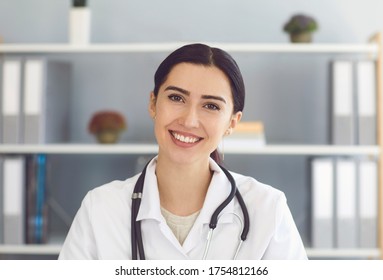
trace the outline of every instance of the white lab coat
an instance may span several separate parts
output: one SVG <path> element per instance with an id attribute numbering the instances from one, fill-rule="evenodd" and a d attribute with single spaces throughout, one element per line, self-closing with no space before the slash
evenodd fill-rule
<path id="1" fill-rule="evenodd" d="M 75 217 L 60 253 L 59 259 L 131 259 L 131 195 L 139 175 L 137 175 L 124 181 L 114 181 L 89 191 Z M 184 243 L 180 244 L 174 235 L 161 214 L 159 196 L 155 172 L 156 158 L 147 167 L 141 204 L 137 219 L 141 220 L 142 235 L 146 259 L 201 259 L 204 253 L 211 215 L 215 210 L 227 197 L 231 188 L 230 183 L 224 173 L 214 161 L 210 160 L 210 166 L 214 173 L 202 209 Z M 242 259 L 307 259 L 307 255 L 287 204 L 285 196 L 282 192 L 267 185 L 261 183 L 250 177 L 232 173 L 239 190 L 242 195 L 248 209 L 250 220 L 250 229 L 247 239 L 243 244 L 237 258 Z M 212 238 L 208 259 L 233 259 L 242 229 L 241 223 L 235 213 L 242 219 L 242 213 L 238 201 L 234 198 L 222 212 Z"/>

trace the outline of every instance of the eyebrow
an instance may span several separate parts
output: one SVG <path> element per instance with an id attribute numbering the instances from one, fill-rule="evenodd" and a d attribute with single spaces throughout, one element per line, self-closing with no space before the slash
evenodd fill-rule
<path id="1" fill-rule="evenodd" d="M 178 91 L 179 92 L 185 95 L 190 96 L 190 91 L 184 89 L 176 86 L 169 86 L 165 88 L 165 91 L 170 90 Z M 202 99 L 212 99 L 220 101 L 226 104 L 226 100 L 224 98 L 220 96 L 210 95 L 202 95 Z"/>

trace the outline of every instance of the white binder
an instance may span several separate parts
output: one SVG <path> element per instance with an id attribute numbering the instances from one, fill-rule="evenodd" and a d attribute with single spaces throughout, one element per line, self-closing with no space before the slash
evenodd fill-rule
<path id="1" fill-rule="evenodd" d="M 1 123 L 0 142 L 10 144 L 20 143 L 22 139 L 21 130 L 21 119 L 20 115 L 21 107 L 21 93 L 22 71 L 22 63 L 21 59 L 15 58 L 8 58 L 3 60 L 2 65 L 2 74 L 1 81 L 2 79 L 1 96 L 1 118 L 0 116 Z"/>
<path id="2" fill-rule="evenodd" d="M 67 141 L 69 137 L 68 134 L 70 87 L 70 64 L 56 61 L 51 61 L 40 58 L 30 58 L 25 60 L 25 77 L 23 94 L 24 96 L 23 110 L 24 130 L 24 143 L 36 144 L 47 143 L 57 143 Z"/>
<path id="3" fill-rule="evenodd" d="M 375 62 L 370 60 L 363 60 L 356 63 L 357 99 L 357 108 L 358 116 L 357 120 L 358 128 L 358 144 L 363 145 L 376 145 L 376 105 L 376 79 Z"/>
<path id="4" fill-rule="evenodd" d="M 341 248 L 356 248 L 358 245 L 358 234 L 357 213 L 356 180 L 357 182 L 356 171 L 356 161 L 352 158 L 346 158 L 342 159 L 337 159 L 336 164 L 336 247 Z"/>
<path id="5" fill-rule="evenodd" d="M 359 166 L 358 170 L 359 174 L 358 178 L 359 196 L 359 233 L 360 237 L 359 242 L 359 247 L 364 248 L 377 248 L 378 245 L 377 240 L 377 228 L 378 196 L 378 173 L 377 162 L 373 160 L 364 159 L 359 161 Z"/>
<path id="6" fill-rule="evenodd" d="M 25 160 L 23 156 L 14 156 L 16 157 L 7 156 L 3 158 L 3 178 L 2 182 L 3 192 L 3 240 L 5 244 L 25 244 L 25 199 L 24 195 L 25 187 Z"/>
<path id="7" fill-rule="evenodd" d="M 353 66 L 353 62 L 344 60 L 332 62 L 332 143 L 339 145 L 350 145 L 355 144 L 355 128 L 354 121 L 355 117 L 354 113 L 354 97 Z"/>
<path id="8" fill-rule="evenodd" d="M 332 158 L 314 158 L 311 162 L 311 168 L 312 172 L 311 176 L 312 182 L 312 236 L 312 248 L 334 248 L 334 230 L 333 226 L 334 220 L 334 163 Z"/>

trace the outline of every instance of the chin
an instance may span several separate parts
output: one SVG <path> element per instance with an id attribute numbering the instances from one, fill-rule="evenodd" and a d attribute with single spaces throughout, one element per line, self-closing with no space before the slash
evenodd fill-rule
<path id="1" fill-rule="evenodd" d="M 198 162 L 198 163 L 202 162 L 206 160 L 210 157 L 210 154 L 206 155 L 199 154 L 186 152 L 180 151 L 171 151 L 166 156 L 172 163 L 180 165 L 188 165 L 193 164 Z"/>

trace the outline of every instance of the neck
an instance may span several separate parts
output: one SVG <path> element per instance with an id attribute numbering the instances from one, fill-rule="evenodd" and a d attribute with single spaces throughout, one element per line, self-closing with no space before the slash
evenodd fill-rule
<path id="1" fill-rule="evenodd" d="M 190 215 L 201 209 L 212 177 L 212 173 L 209 167 L 209 160 L 202 163 L 201 162 L 189 164 L 180 164 L 171 162 L 159 156 L 157 162 L 156 173 L 161 205 L 163 207 L 174 214 L 182 216 Z"/>

